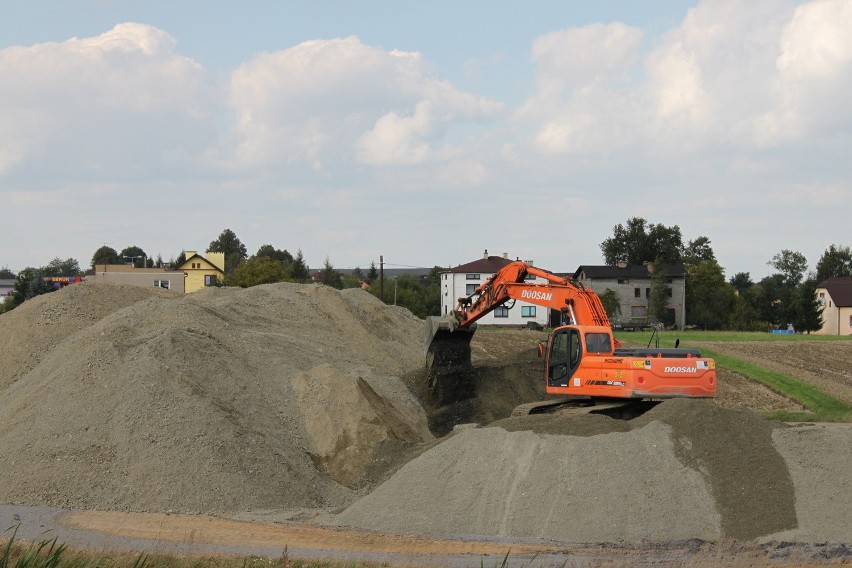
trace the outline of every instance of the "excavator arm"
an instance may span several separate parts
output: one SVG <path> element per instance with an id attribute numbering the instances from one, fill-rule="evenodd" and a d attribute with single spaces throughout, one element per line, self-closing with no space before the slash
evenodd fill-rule
<path id="1" fill-rule="evenodd" d="M 472 324 L 498 307 L 511 300 L 518 300 L 557 310 L 564 314 L 563 320 L 568 320 L 577 325 L 587 325 L 610 326 L 610 322 L 598 296 L 575 281 L 552 274 L 523 262 L 517 261 L 507 265 L 481 285 L 469 296 L 459 299 L 453 313 L 459 328 L 470 328 Z M 544 283 L 528 282 L 529 277 L 539 277 L 547 281 Z"/>

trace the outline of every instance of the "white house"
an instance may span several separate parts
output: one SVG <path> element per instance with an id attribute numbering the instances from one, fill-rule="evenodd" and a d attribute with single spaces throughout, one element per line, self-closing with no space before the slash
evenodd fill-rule
<path id="1" fill-rule="evenodd" d="M 0 279 L 0 304 L 2 303 L 14 293 L 15 285 L 15 279 Z"/>
<path id="2" fill-rule="evenodd" d="M 486 250 L 482 258 L 456 267 L 441 273 L 441 314 L 446 315 L 456 306 L 459 298 L 470 296 L 482 284 L 499 270 L 512 262 L 504 252 L 502 256 L 489 256 Z M 508 326 L 524 327 L 531 322 L 545 327 L 549 325 L 550 309 L 520 301 L 510 302 L 508 307 L 499 307 L 477 321 L 477 325 Z M 547 281 L 540 278 L 530 278 L 530 282 L 543 283 Z"/>
<path id="3" fill-rule="evenodd" d="M 836 335 L 852 335 L 852 277 L 832 277 L 821 283 L 816 290 L 817 299 L 823 309 L 822 315 L 823 321 L 823 327 L 815 334 Z"/>

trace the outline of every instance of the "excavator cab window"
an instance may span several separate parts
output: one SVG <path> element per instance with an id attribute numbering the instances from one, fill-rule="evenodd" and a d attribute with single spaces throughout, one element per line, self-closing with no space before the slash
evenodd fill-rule
<path id="1" fill-rule="evenodd" d="M 590 353 L 606 353 L 608 354 L 612 352 L 612 348 L 609 334 L 597 332 L 585 333 L 586 345 L 586 350 Z"/>
<path id="2" fill-rule="evenodd" d="M 550 350 L 548 360 L 548 368 L 547 381 L 551 385 L 567 386 L 570 378 L 576 370 L 580 363 L 582 353 L 578 329 L 569 328 L 554 330 L 550 343 Z"/>

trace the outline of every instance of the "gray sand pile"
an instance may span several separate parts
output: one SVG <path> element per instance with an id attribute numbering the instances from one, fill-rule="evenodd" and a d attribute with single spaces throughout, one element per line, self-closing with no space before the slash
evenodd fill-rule
<path id="1" fill-rule="evenodd" d="M 671 399 L 630 420 L 620 420 L 602 413 L 580 416 L 567 413 L 507 418 L 514 405 L 541 398 L 541 361 L 531 355 L 537 336 L 493 333 L 474 338 L 475 371 L 473 399 L 426 412 L 416 395 L 424 384 L 423 323 L 404 309 L 389 307 L 360 290 L 337 291 L 323 286 L 280 284 L 246 289 L 211 289 L 185 296 L 157 290 L 85 284 L 40 297 L 0 317 L 0 472 L 0 503 L 112 509 L 217 513 L 246 517 L 307 518 L 320 509 L 346 510 L 323 518 L 323 522 L 378 530 L 439 536 L 484 535 L 592 542 L 734 538 L 852 542 L 852 468 L 852 429 L 847 425 L 786 427 L 765 421 L 750 411 L 723 408 L 708 401 Z M 441 432 L 462 421 L 475 422 L 436 442 L 426 424 Z"/>
<path id="2" fill-rule="evenodd" d="M 400 378 L 422 367 L 422 322 L 405 310 L 389 308 L 360 289 L 340 292 L 327 287 L 281 284 L 247 289 L 211 289 L 188 296 L 153 294 L 144 290 L 90 284 L 68 287 L 0 318 L 0 335 L 27 339 L 20 322 L 42 321 L 42 314 L 57 314 L 45 322 L 52 345 L 22 365 L 16 357 L 11 368 L 20 375 L 1 391 L 0 407 L 0 502 L 117 509 L 217 512 L 340 506 L 353 498 L 352 488 L 383 444 L 411 445 L 431 440 L 425 415 Z M 95 323 L 80 313 L 114 295 L 113 311 Z"/>
<path id="3" fill-rule="evenodd" d="M 442 535 L 469 534 L 543 538 L 575 542 L 736 538 L 751 539 L 780 533 L 792 538 L 852 540 L 852 523 L 847 492 L 852 476 L 834 449 L 849 455 L 849 429 L 838 429 L 837 439 L 816 433 L 801 439 L 794 428 L 779 430 L 749 411 L 725 410 L 705 401 L 671 399 L 632 421 L 617 420 L 603 415 L 577 416 L 558 414 L 505 419 L 487 428 L 460 427 L 451 438 L 405 465 L 385 483 L 328 522 L 378 530 Z M 803 503 L 809 494 L 835 491 L 830 487 L 813 488 L 813 480 L 834 478 L 840 504 L 825 498 Z"/>

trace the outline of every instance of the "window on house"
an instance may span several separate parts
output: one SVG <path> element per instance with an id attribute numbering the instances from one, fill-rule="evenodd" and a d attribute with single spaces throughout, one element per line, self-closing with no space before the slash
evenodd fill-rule
<path id="1" fill-rule="evenodd" d="M 509 314 L 509 309 L 504 306 L 500 306 L 495 309 L 493 313 L 495 318 L 508 318 Z"/>
<path id="2" fill-rule="evenodd" d="M 170 281 L 168 280 L 154 280 L 153 285 L 154 283 L 154 287 L 157 287 L 166 289 L 170 289 Z"/>
<path id="3" fill-rule="evenodd" d="M 645 288 L 645 295 L 646 299 L 650 297 L 650 288 Z"/>
<path id="4" fill-rule="evenodd" d="M 618 279 L 618 284 L 629 284 L 629 279 Z"/>
<path id="5" fill-rule="evenodd" d="M 466 295 L 469 296 L 473 294 L 478 286 L 475 284 L 467 284 L 466 287 Z"/>
<path id="6" fill-rule="evenodd" d="M 631 318 L 643 318 L 647 317 L 647 306 L 631 306 Z"/>
<path id="7" fill-rule="evenodd" d="M 469 280 L 479 280 L 480 278 L 480 274 L 466 274 L 466 279 Z"/>
<path id="8" fill-rule="evenodd" d="M 207 286 L 215 286 L 217 281 L 217 279 L 216 275 L 205 275 L 204 278 L 204 285 Z"/>
<path id="9" fill-rule="evenodd" d="M 536 315 L 536 306 L 522 306 L 521 309 L 521 316 L 524 317 L 535 317 Z"/>
<path id="10" fill-rule="evenodd" d="M 635 288 L 634 289 L 634 297 L 638 298 L 641 297 L 641 289 L 637 287 Z"/>
<path id="11" fill-rule="evenodd" d="M 670 298 L 674 297 L 673 296 L 673 289 L 671 288 L 667 288 L 667 296 Z"/>
<path id="12" fill-rule="evenodd" d="M 666 282 L 667 284 L 671 284 L 673 281 L 673 279 L 671 278 L 666 278 Z"/>

